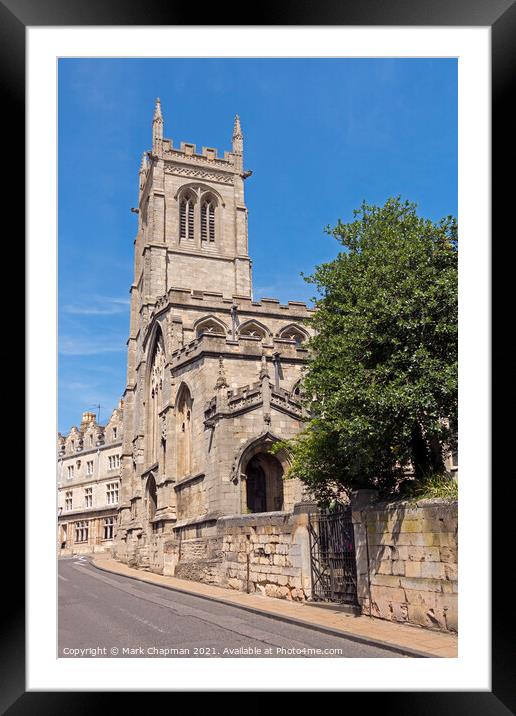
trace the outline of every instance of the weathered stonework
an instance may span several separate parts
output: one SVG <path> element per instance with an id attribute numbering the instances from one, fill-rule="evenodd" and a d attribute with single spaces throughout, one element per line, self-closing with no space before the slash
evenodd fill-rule
<path id="1" fill-rule="evenodd" d="M 354 507 L 353 512 L 357 569 L 358 599 L 364 614 L 390 620 L 456 632 L 458 627 L 457 600 L 458 596 L 457 521 L 457 504 L 436 500 L 417 503 L 373 504 Z"/>
<path id="2" fill-rule="evenodd" d="M 311 596 L 311 583 L 309 549 L 307 525 L 307 514 L 277 513 L 222 518 L 217 522 L 218 534 L 222 536 L 223 572 L 230 588 L 251 593 L 260 593 L 266 596 L 299 601 L 303 601 Z"/>
<path id="3" fill-rule="evenodd" d="M 191 580 L 223 586 L 240 591 L 296 601 L 303 601 L 311 597 L 311 586 L 309 540 L 307 527 L 308 515 L 288 512 L 272 512 L 218 518 L 212 537 L 189 539 L 183 542 L 171 540 L 165 545 L 164 573 Z"/>
<path id="4" fill-rule="evenodd" d="M 296 436 L 306 418 L 299 397 L 299 384 L 306 361 L 312 311 L 303 303 L 253 299 L 244 184 L 251 173 L 243 169 L 243 133 L 237 116 L 233 130 L 231 151 L 219 156 L 214 148 L 204 148 L 199 155 L 194 145 L 184 142 L 177 148 L 163 136 L 163 119 L 159 101 L 153 119 L 152 150 L 144 154 L 140 169 L 134 279 L 131 289 L 131 312 L 124 417 L 124 441 L 122 453 L 122 489 L 115 555 L 122 561 L 159 572 L 202 573 L 193 563 L 216 559 L 208 555 L 189 559 L 186 542 L 216 538 L 218 517 L 253 512 L 289 511 L 304 496 L 299 480 L 282 480 L 289 463 L 286 454 L 271 455 L 268 451 L 274 442 Z"/>

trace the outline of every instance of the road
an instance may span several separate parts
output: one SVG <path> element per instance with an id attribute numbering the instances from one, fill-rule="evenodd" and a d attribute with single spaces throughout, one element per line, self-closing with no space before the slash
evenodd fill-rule
<path id="1" fill-rule="evenodd" d="M 160 658 L 182 657 L 201 658 L 294 658 L 401 658 L 397 653 L 371 645 L 358 643 L 339 636 L 334 636 L 253 613 L 234 607 L 101 571 L 92 566 L 85 558 L 61 559 L 58 566 L 59 641 L 59 656 L 65 658 L 147 657 Z"/>

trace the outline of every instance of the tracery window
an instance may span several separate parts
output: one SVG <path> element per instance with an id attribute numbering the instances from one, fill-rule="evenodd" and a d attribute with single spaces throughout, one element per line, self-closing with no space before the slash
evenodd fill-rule
<path id="1" fill-rule="evenodd" d="M 215 240 L 215 214 L 216 204 L 214 199 L 210 196 L 203 199 L 201 207 L 201 241 L 214 242 Z"/>
<path id="2" fill-rule="evenodd" d="M 280 337 L 287 340 L 295 341 L 296 346 L 300 346 L 306 339 L 306 335 L 300 330 L 294 326 L 289 326 L 284 329 L 280 332 Z"/>
<path id="3" fill-rule="evenodd" d="M 178 478 L 187 476 L 191 473 L 192 465 L 192 460 L 191 456 L 192 452 L 192 408 L 193 402 L 189 390 L 184 384 L 180 389 L 177 405 L 177 458 Z"/>
<path id="4" fill-rule="evenodd" d="M 200 336 L 205 333 L 217 335 L 226 335 L 226 330 L 219 322 L 212 318 L 206 318 L 197 324 L 196 331 L 197 336 Z"/>
<path id="5" fill-rule="evenodd" d="M 180 201 L 180 238 L 192 240 L 194 239 L 194 197 L 188 193 L 183 195 Z"/>
<path id="6" fill-rule="evenodd" d="M 152 362 L 149 385 L 148 426 L 149 441 L 148 445 L 149 451 L 149 457 L 148 464 L 153 464 L 158 460 L 160 435 L 159 422 L 159 413 L 162 407 L 162 398 L 165 358 L 161 334 L 156 342 Z"/>
<path id="7" fill-rule="evenodd" d="M 260 324 L 254 321 L 250 321 L 242 326 L 239 331 L 240 336 L 257 338 L 262 339 L 266 338 L 267 332 L 265 328 Z"/>

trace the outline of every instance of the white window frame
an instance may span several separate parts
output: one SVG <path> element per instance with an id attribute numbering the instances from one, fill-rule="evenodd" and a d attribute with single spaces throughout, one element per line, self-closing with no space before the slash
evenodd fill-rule
<path id="1" fill-rule="evenodd" d="M 104 519 L 103 526 L 104 533 L 103 531 L 103 540 L 112 540 L 114 536 L 115 518 L 111 516 Z"/>
<path id="2" fill-rule="evenodd" d="M 91 487 L 86 487 L 84 497 L 85 507 L 92 507 L 93 505 L 93 488 Z"/>
<path id="3" fill-rule="evenodd" d="M 114 482 L 112 483 L 106 483 L 106 496 L 107 504 L 118 504 L 119 500 L 119 482 Z"/>
<path id="4" fill-rule="evenodd" d="M 87 543 L 89 540 L 89 520 L 82 520 L 74 523 L 74 543 Z M 78 534 L 81 537 L 78 540 Z"/>

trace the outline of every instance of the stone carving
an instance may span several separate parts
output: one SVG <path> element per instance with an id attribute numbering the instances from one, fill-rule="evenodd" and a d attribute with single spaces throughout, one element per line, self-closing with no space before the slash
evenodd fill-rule
<path id="1" fill-rule="evenodd" d="M 221 172 L 208 171 L 208 170 L 179 166 L 169 166 L 165 168 L 165 173 L 170 174 L 174 174 L 184 176 L 229 184 L 233 183 L 233 174 L 225 174 Z"/>
<path id="2" fill-rule="evenodd" d="M 216 391 L 217 390 L 229 387 L 228 386 L 224 369 L 223 357 L 221 355 L 219 358 L 219 364 L 218 375 L 215 387 Z"/>
<path id="3" fill-rule="evenodd" d="M 164 374 L 165 358 L 163 348 L 160 341 L 157 345 L 152 367 L 151 382 L 151 390 L 153 395 L 155 395 L 162 390 Z"/>

